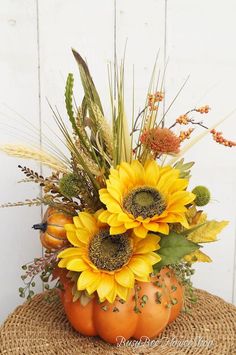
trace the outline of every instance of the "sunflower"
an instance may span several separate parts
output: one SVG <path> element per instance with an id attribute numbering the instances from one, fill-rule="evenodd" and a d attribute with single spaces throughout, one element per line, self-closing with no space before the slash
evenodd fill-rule
<path id="1" fill-rule="evenodd" d="M 115 301 L 116 295 L 126 301 L 130 290 L 134 287 L 135 280 L 148 282 L 150 274 L 153 270 L 152 266 L 161 260 L 160 256 L 153 251 L 160 249 L 158 242 L 160 238 L 151 234 L 144 240 L 132 235 L 131 231 L 110 236 L 109 225 L 99 222 L 98 217 L 100 212 L 93 215 L 83 211 L 79 215 L 73 218 L 74 224 L 69 224 L 65 225 L 69 242 L 74 246 L 66 249 L 59 253 L 58 258 L 61 258 L 58 267 L 79 273 L 77 284 L 77 290 L 86 290 L 90 295 L 96 291 L 101 301 L 107 300 L 111 303 Z"/>
<path id="2" fill-rule="evenodd" d="M 110 225 L 110 233 L 113 235 L 124 233 L 131 228 L 137 237 L 145 238 L 149 231 L 158 232 L 165 234 L 169 234 L 169 223 L 181 223 L 185 228 L 189 228 L 185 213 L 188 209 L 184 206 L 194 201 L 195 196 L 193 193 L 185 191 L 189 180 L 179 178 L 179 170 L 173 168 L 169 166 L 161 167 L 153 160 L 146 161 L 144 167 L 139 161 L 135 160 L 130 164 L 123 162 L 115 169 L 111 168 L 109 178 L 106 183 L 106 188 L 99 191 L 101 201 L 106 205 L 107 209 L 100 214 L 99 218 L 101 222 L 106 223 Z"/>

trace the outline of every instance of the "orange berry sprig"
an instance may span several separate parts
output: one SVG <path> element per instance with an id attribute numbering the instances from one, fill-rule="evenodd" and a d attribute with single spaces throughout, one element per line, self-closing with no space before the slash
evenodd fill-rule
<path id="1" fill-rule="evenodd" d="M 198 112 L 202 114 L 206 114 L 209 113 L 210 109 L 211 108 L 207 105 L 206 105 L 204 106 L 203 106 L 194 110 L 194 111 Z"/>
<path id="2" fill-rule="evenodd" d="M 176 120 L 174 124 L 170 127 L 169 127 L 170 129 L 177 125 L 175 124 L 186 125 L 191 124 L 195 125 L 199 125 L 203 127 L 204 128 L 208 129 L 207 127 L 203 125 L 203 122 L 197 122 L 189 117 L 188 115 L 192 112 L 196 112 L 198 113 L 205 114 L 209 113 L 210 109 L 211 108 L 207 105 L 197 108 L 195 108 L 190 110 L 184 114 L 179 116 Z"/>
<path id="3" fill-rule="evenodd" d="M 150 111 L 156 111 L 158 110 L 159 102 L 163 101 L 164 97 L 164 93 L 160 91 L 155 92 L 157 93 L 152 94 L 148 94 L 148 106 Z"/>
<path id="4" fill-rule="evenodd" d="M 186 131 L 181 131 L 179 135 L 180 142 L 182 142 L 187 139 L 190 139 L 191 134 L 194 130 L 194 128 L 190 128 Z"/>
<path id="5" fill-rule="evenodd" d="M 188 118 L 187 114 L 183 114 L 185 115 L 181 115 L 176 119 L 176 123 L 180 124 L 181 125 L 187 125 L 190 121 L 189 116 Z"/>
<path id="6" fill-rule="evenodd" d="M 225 146 L 230 147 L 236 146 L 236 142 L 234 142 L 230 140 L 225 139 L 222 134 L 222 132 L 217 131 L 214 129 L 213 129 L 209 132 L 212 134 L 213 138 L 216 142 Z"/>
<path id="7" fill-rule="evenodd" d="M 132 136 L 135 132 L 139 130 L 137 126 L 140 118 L 145 112 L 148 108 L 150 112 L 154 111 L 158 111 L 159 104 L 164 98 L 164 92 L 160 91 L 158 91 L 153 94 L 148 94 L 148 102 L 146 106 L 140 111 L 134 122 L 133 128 L 132 129 L 130 133 L 130 136 Z M 148 119 L 148 118 L 149 117 L 145 118 Z"/>
<path id="8" fill-rule="evenodd" d="M 205 114 L 209 113 L 210 109 L 211 108 L 207 105 L 201 107 L 193 109 L 182 115 L 177 118 L 175 122 L 169 129 L 173 128 L 176 124 L 185 125 L 191 124 L 194 125 L 198 125 L 206 129 L 210 129 L 206 126 L 202 124 L 204 123 L 200 122 L 197 122 L 194 120 L 188 117 L 189 113 L 193 112 L 197 112 L 201 114 Z M 236 146 L 236 142 L 224 138 L 222 132 L 219 132 L 214 129 L 213 128 L 210 132 L 212 135 L 214 140 L 218 143 L 227 147 L 231 147 Z M 179 137 L 180 141 L 182 142 L 187 139 L 189 139 L 193 131 L 192 127 L 186 131 L 181 131 Z"/>

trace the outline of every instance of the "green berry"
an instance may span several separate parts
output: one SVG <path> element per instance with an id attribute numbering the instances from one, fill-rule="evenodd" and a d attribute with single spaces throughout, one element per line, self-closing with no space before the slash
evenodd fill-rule
<path id="1" fill-rule="evenodd" d="M 192 193 L 196 195 L 195 201 L 194 201 L 197 206 L 204 206 L 208 204 L 210 200 L 211 197 L 210 192 L 205 186 L 196 186 L 192 191 Z"/>

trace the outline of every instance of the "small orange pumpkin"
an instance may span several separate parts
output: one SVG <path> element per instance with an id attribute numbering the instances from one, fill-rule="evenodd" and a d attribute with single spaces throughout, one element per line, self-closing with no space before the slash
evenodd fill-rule
<path id="1" fill-rule="evenodd" d="M 182 307 L 183 299 L 183 288 L 176 278 L 172 270 L 165 268 L 157 275 L 151 278 L 151 282 L 137 282 L 136 286 L 138 291 L 136 293 L 132 291 L 127 301 L 123 302 L 117 300 L 112 304 L 105 302 L 101 304 L 96 296 L 85 306 L 80 303 L 80 299 L 74 302 L 72 292 L 73 284 L 66 276 L 65 271 L 58 270 L 57 274 L 60 278 L 64 290 L 60 291 L 61 299 L 68 319 L 73 327 L 82 334 L 88 336 L 94 336 L 98 335 L 107 342 L 112 343 L 118 343 L 122 337 L 126 339 L 132 338 L 139 339 L 143 337 L 153 338 L 160 334 L 169 323 L 176 319 L 179 314 Z M 170 304 L 172 299 L 176 299 L 173 305 Z M 133 309 L 138 305 L 138 312 Z"/>
<path id="2" fill-rule="evenodd" d="M 68 242 L 64 225 L 73 223 L 73 217 L 61 211 L 51 207 L 49 207 L 46 211 L 45 215 L 44 215 L 42 223 L 38 224 L 35 224 L 32 228 L 36 230 L 41 230 L 40 237 L 42 245 L 46 248 L 50 250 L 55 250 L 60 248 L 68 244 Z"/>

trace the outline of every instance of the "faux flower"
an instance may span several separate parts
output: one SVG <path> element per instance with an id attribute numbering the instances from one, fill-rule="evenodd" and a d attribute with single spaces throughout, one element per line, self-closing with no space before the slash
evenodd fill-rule
<path id="1" fill-rule="evenodd" d="M 166 128 L 161 128 L 157 127 L 145 131 L 141 136 L 140 139 L 141 143 L 148 149 L 154 153 L 154 155 L 157 155 L 161 153 L 165 153 L 176 154 L 179 152 L 180 144 L 180 140 L 170 129 Z"/>
<path id="2" fill-rule="evenodd" d="M 150 274 L 153 270 L 152 266 L 162 259 L 154 251 L 160 248 L 158 244 L 160 238 L 151 234 L 144 240 L 133 236 L 131 231 L 114 235 L 110 234 L 108 225 L 101 223 L 98 219 L 99 212 L 94 215 L 85 212 L 81 212 L 78 217 L 73 218 L 74 224 L 69 224 L 65 225 L 67 232 L 67 238 L 74 247 L 68 248 L 59 253 L 58 258 L 62 258 L 57 266 L 80 273 L 77 283 L 77 290 L 85 290 L 90 294 L 97 291 L 100 301 L 108 300 L 111 304 L 117 296 L 126 301 L 130 290 L 134 288 L 134 284 L 135 280 L 148 282 Z"/>
<path id="3" fill-rule="evenodd" d="M 188 185 L 188 180 L 179 178 L 179 170 L 173 168 L 169 166 L 161 167 L 153 160 L 146 161 L 144 167 L 139 161 L 135 160 L 130 164 L 123 162 L 116 169 L 112 168 L 110 172 L 109 180 L 107 180 L 107 187 L 99 191 L 101 200 L 106 206 L 107 210 L 102 212 L 99 217 L 99 220 L 110 225 L 110 233 L 113 235 L 124 233 L 129 229 L 133 229 L 135 235 L 141 238 L 145 238 L 149 231 L 158 232 L 165 234 L 169 234 L 169 223 L 180 223 L 186 228 L 188 228 L 188 223 L 185 214 L 187 210 L 185 206 L 193 201 L 195 197 L 193 193 L 185 191 Z"/>

